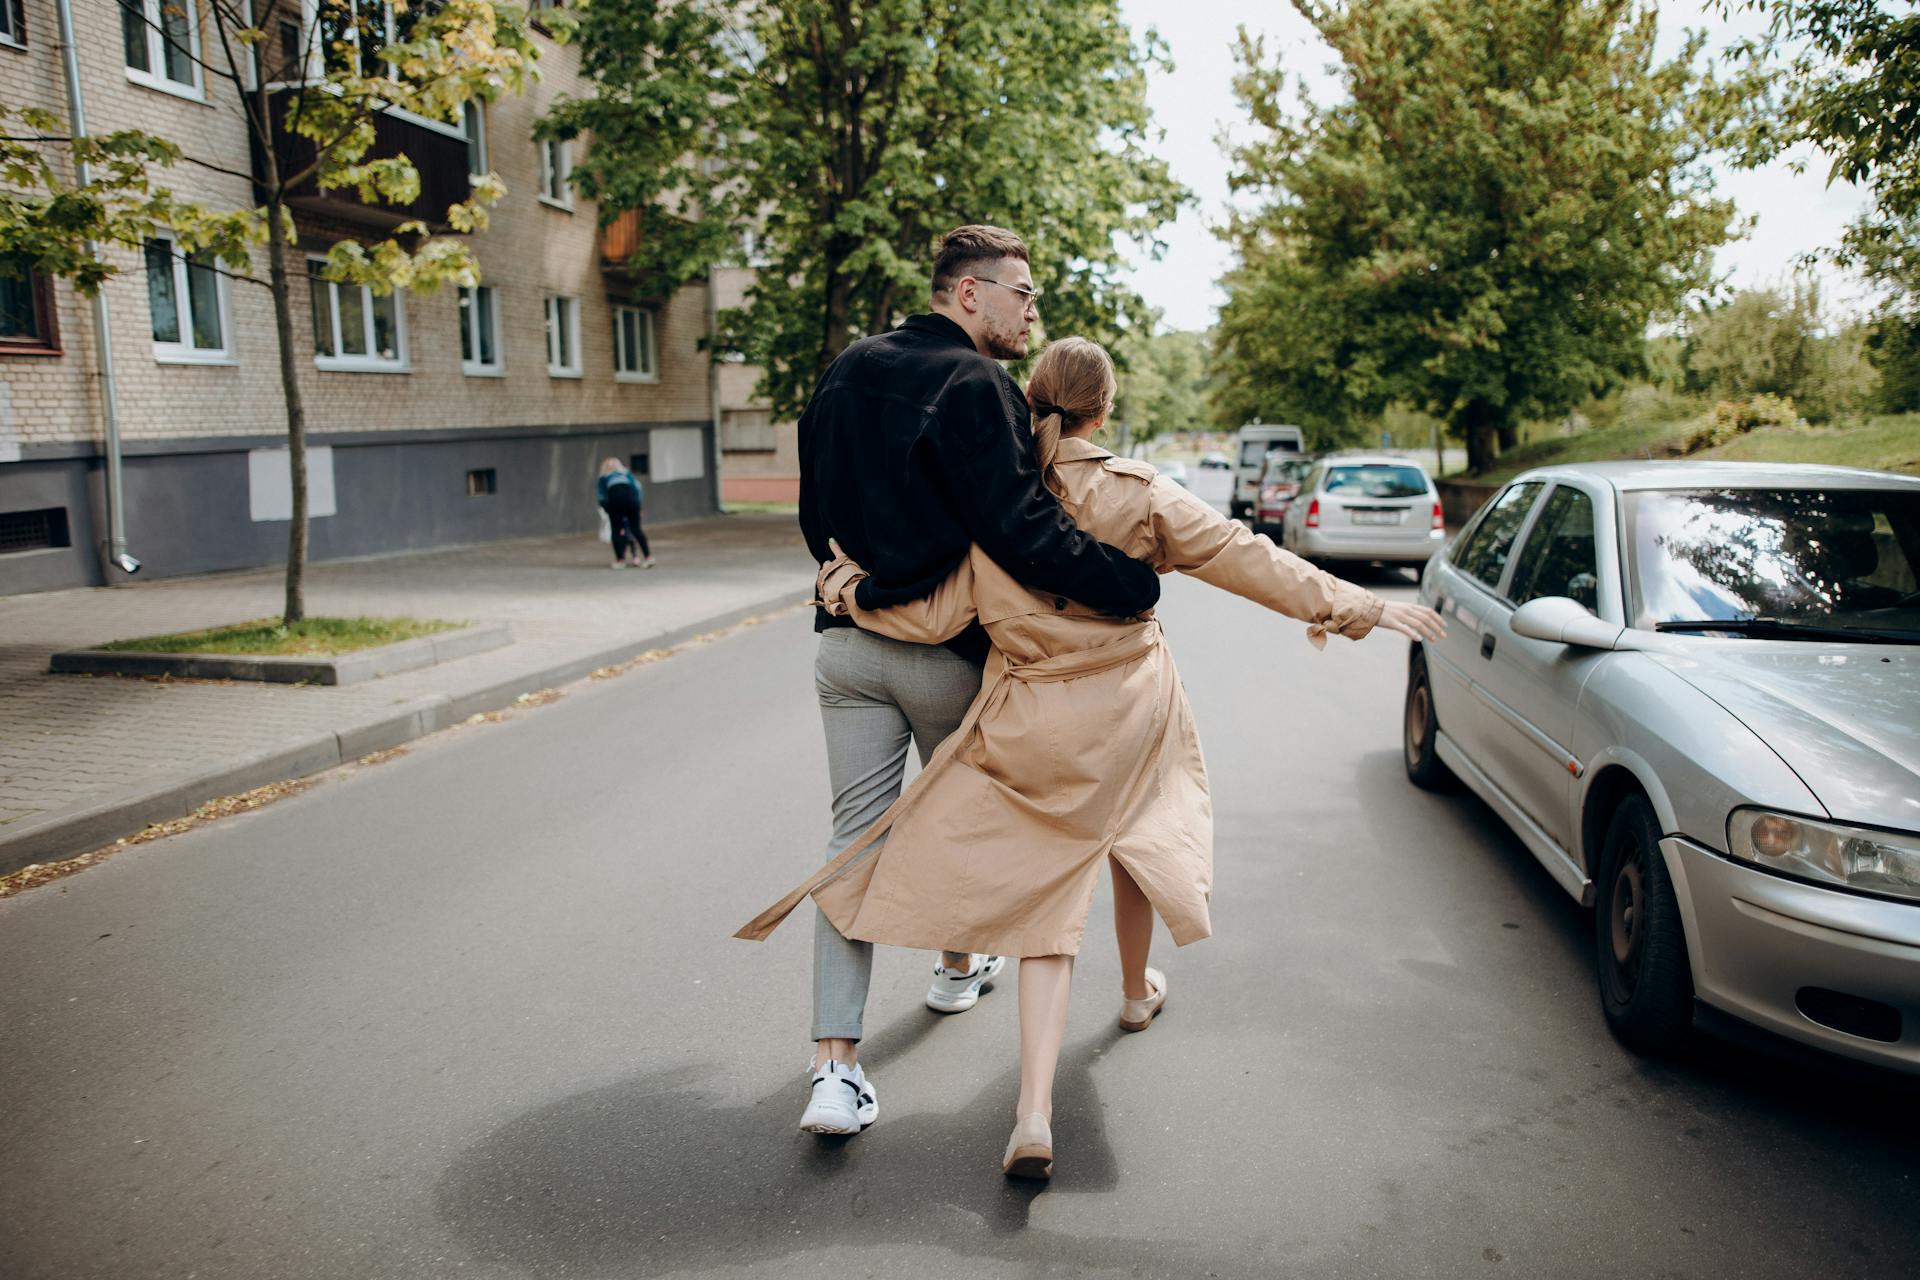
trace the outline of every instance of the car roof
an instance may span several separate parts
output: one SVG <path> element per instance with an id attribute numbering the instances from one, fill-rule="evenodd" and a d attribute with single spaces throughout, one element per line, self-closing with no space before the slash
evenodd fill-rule
<path id="1" fill-rule="evenodd" d="M 1338 454 L 1317 459 L 1327 463 L 1331 466 L 1381 466 L 1386 465 L 1415 467 L 1425 473 L 1425 467 L 1419 460 L 1402 456 L 1371 454 Z"/>
<path id="2" fill-rule="evenodd" d="M 1759 488 L 1802 488 L 1814 485 L 1835 488 L 1894 488 L 1920 491 L 1920 477 L 1889 472 L 1821 464 L 1673 460 L 1659 461 L 1624 460 L 1550 465 L 1529 470 L 1513 479 L 1582 478 L 1610 485 L 1619 492 L 1702 487 Z"/>

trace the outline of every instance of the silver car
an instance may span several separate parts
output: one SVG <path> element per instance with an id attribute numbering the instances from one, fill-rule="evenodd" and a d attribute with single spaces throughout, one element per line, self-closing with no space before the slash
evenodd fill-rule
<path id="1" fill-rule="evenodd" d="M 1280 544 L 1295 554 L 1317 562 L 1379 562 L 1392 566 L 1423 567 L 1444 543 L 1445 532 L 1439 495 L 1423 466 L 1399 456 L 1343 455 L 1319 460 L 1303 480 L 1281 524 Z"/>
<path id="2" fill-rule="evenodd" d="M 1670 462 L 1555 466 L 1522 474 L 1484 506 L 1422 576 L 1421 598 L 1448 617 L 1447 638 L 1411 649 L 1403 735 L 1408 776 L 1428 788 L 1458 777 L 1500 815 L 1566 891 L 1593 910 L 1593 945 L 1603 1013 L 1621 1040 L 1646 1052 L 1674 1048 L 1694 1023 L 1758 1028 L 1850 1058 L 1920 1073 L 1920 478 L 1832 467 Z"/>

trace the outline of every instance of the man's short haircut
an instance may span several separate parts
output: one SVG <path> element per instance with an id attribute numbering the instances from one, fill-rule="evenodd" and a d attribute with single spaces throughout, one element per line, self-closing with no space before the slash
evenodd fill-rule
<path id="1" fill-rule="evenodd" d="M 1029 252 L 1025 242 L 1012 231 L 989 225 L 967 225 L 952 230 L 942 238 L 934 262 L 931 291 L 935 295 L 951 290 L 961 278 L 974 274 L 982 265 L 1008 258 L 1029 262 Z"/>

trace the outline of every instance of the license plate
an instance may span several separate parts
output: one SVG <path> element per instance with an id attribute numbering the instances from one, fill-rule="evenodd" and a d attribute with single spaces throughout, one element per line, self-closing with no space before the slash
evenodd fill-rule
<path id="1" fill-rule="evenodd" d="M 1397 511 L 1371 511 L 1357 510 L 1350 513 L 1353 524 L 1361 525 L 1394 525 L 1400 523 L 1402 513 Z"/>

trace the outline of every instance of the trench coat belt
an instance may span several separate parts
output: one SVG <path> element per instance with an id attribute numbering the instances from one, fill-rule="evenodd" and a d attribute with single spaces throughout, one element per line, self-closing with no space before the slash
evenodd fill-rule
<path id="1" fill-rule="evenodd" d="M 857 840 L 785 896 L 732 935 L 743 940 L 762 941 L 811 893 L 837 876 L 871 847 L 918 800 L 931 776 L 948 767 L 973 738 L 984 715 L 1004 701 L 1012 682 L 1036 683 L 1065 681 L 1096 674 L 1140 660 L 1162 641 L 1159 622 L 1150 620 L 1122 639 L 1086 649 L 1054 655 L 1034 663 L 1007 665 L 997 648 L 989 657 L 986 685 L 954 732 L 942 743 L 914 783 Z"/>

